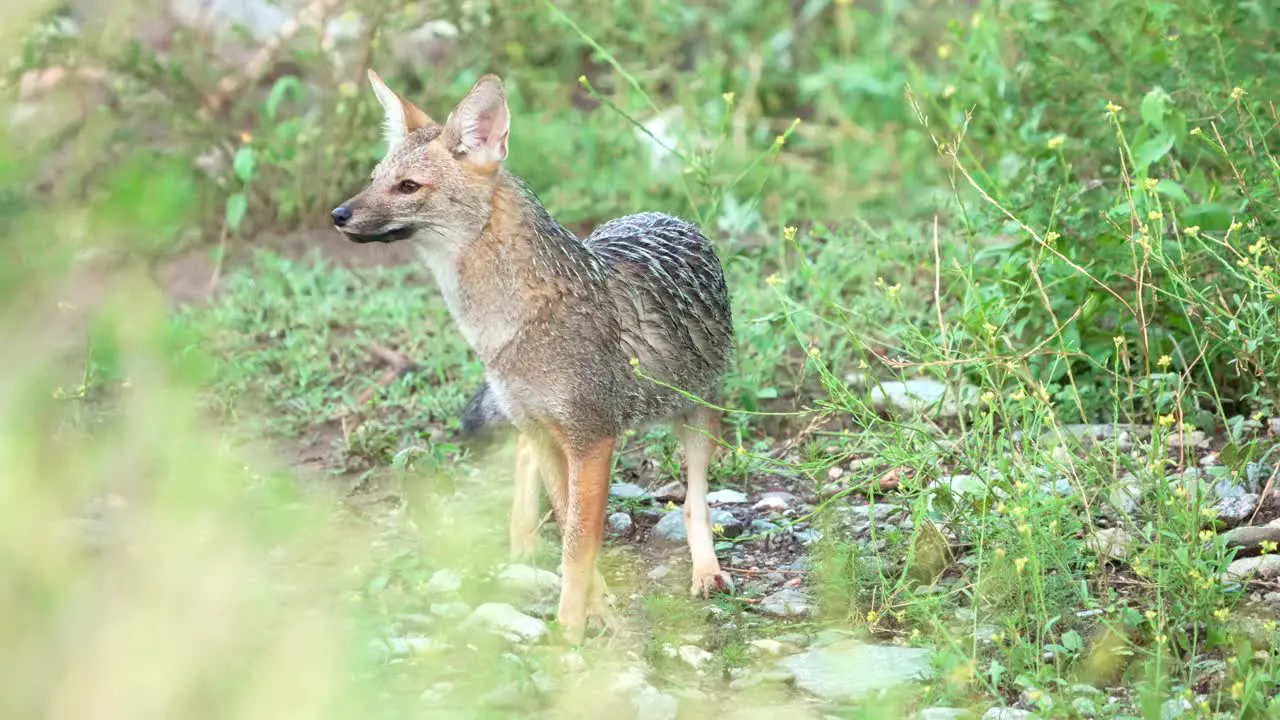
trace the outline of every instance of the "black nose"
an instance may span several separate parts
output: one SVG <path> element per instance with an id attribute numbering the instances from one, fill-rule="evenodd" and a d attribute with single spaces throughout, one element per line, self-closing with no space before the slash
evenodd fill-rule
<path id="1" fill-rule="evenodd" d="M 343 205 L 334 209 L 331 214 L 332 219 L 335 226 L 340 227 L 344 226 L 352 217 L 352 211 Z"/>

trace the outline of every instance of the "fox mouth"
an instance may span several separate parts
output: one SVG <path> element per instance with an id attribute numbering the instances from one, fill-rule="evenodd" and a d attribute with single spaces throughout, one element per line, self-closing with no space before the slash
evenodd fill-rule
<path id="1" fill-rule="evenodd" d="M 415 230 L 411 227 L 400 227 L 390 229 L 380 233 L 372 234 L 366 234 L 356 233 L 342 228 L 342 231 L 350 241 L 361 244 L 372 243 L 390 243 L 409 238 L 414 234 Z"/>

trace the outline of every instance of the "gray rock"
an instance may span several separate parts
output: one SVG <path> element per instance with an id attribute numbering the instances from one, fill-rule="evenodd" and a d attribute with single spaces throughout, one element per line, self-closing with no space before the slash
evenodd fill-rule
<path id="1" fill-rule="evenodd" d="M 968 711 L 961 709 L 942 707 L 934 707 L 921 710 L 916 716 L 917 720 L 960 720 L 969 716 Z"/>
<path id="2" fill-rule="evenodd" d="M 1143 483 L 1135 475 L 1127 474 L 1120 478 L 1116 485 L 1108 492 L 1108 503 L 1115 512 L 1124 517 L 1130 517 L 1138 512 L 1144 493 Z"/>
<path id="3" fill-rule="evenodd" d="M 633 483 L 614 483 L 610 485 L 609 494 L 611 498 L 627 501 L 648 501 L 652 496 L 645 490 L 639 486 Z"/>
<path id="4" fill-rule="evenodd" d="M 930 651 L 926 649 L 867 644 L 857 640 L 846 640 L 829 646 L 812 650 L 780 660 L 777 666 L 792 673 L 796 686 L 808 693 L 829 702 L 853 701 L 912 680 L 929 678 L 933 673 L 929 661 Z"/>
<path id="5" fill-rule="evenodd" d="M 758 606 L 761 612 L 778 617 L 801 617 L 810 615 L 813 611 L 810 598 L 807 592 L 799 588 L 789 587 L 780 590 L 762 599 Z"/>
<path id="6" fill-rule="evenodd" d="M 449 569 L 442 569 L 435 572 L 428 581 L 425 589 L 428 594 L 447 594 L 456 592 L 461 589 L 462 583 L 462 577 L 456 572 Z"/>
<path id="7" fill-rule="evenodd" d="M 1255 493 L 1260 493 L 1265 485 L 1271 478 L 1275 472 L 1275 468 L 1268 464 L 1253 462 L 1246 464 L 1245 473 L 1245 488 L 1248 492 Z"/>
<path id="8" fill-rule="evenodd" d="M 559 591 L 560 585 L 560 578 L 556 573 L 520 564 L 513 564 L 505 567 L 498 576 L 499 583 L 508 590 L 524 594 L 535 595 L 551 594 Z"/>
<path id="9" fill-rule="evenodd" d="M 958 392 L 949 392 L 946 385 L 930 378 L 915 378 L 905 381 L 884 381 L 871 389 L 870 396 L 874 407 L 910 414 L 928 412 L 943 417 L 952 417 L 957 415 L 960 407 L 971 403 L 977 394 L 977 389 L 967 385 L 961 387 Z M 957 396 L 961 400 L 957 404 Z"/>
<path id="10" fill-rule="evenodd" d="M 1280 576 L 1280 555 L 1268 555 L 1242 558 L 1232 561 L 1223 574 L 1223 581 L 1240 581 L 1248 579 L 1270 580 Z"/>
<path id="11" fill-rule="evenodd" d="M 683 503 L 686 497 L 686 488 L 683 482 L 676 481 L 667 484 L 655 490 L 652 494 L 657 501 L 664 502 Z"/>
<path id="12" fill-rule="evenodd" d="M 1015 708 L 991 708 L 982 716 L 982 720 L 1028 720 L 1034 717 L 1033 713 L 1029 711 Z"/>
<path id="13" fill-rule="evenodd" d="M 753 505 L 752 509 L 759 512 L 784 512 L 798 504 L 798 499 L 793 494 L 782 491 L 771 491 L 763 494 L 757 502 Z"/>
<path id="14" fill-rule="evenodd" d="M 629 697 L 635 713 L 634 720 L 676 720 L 678 709 L 678 701 L 673 696 L 659 691 L 647 681 L 643 670 L 633 667 L 619 673 L 608 687 L 610 692 Z"/>
<path id="15" fill-rule="evenodd" d="M 1172 698 L 1161 704 L 1160 711 L 1160 716 L 1161 720 L 1172 720 L 1183 717 L 1193 711 L 1193 705 L 1187 698 Z"/>
<path id="16" fill-rule="evenodd" d="M 803 545 L 807 546 L 817 542 L 821 539 L 821 532 L 810 528 L 808 529 L 795 530 L 792 534 L 795 539 Z"/>
<path id="17" fill-rule="evenodd" d="M 546 623 L 539 619 L 525 615 L 509 604 L 503 603 L 485 603 L 475 609 L 466 622 L 470 625 L 483 626 L 514 641 L 522 641 L 535 642 L 545 637 L 548 631 Z"/>
<path id="18" fill-rule="evenodd" d="M 685 544 L 687 540 L 687 530 L 684 524 L 683 510 L 675 510 L 669 512 L 655 525 L 651 534 L 652 539 L 662 544 L 673 545 Z M 711 509 L 710 518 L 713 527 L 718 526 L 722 529 L 724 537 L 733 538 L 741 535 L 744 528 L 744 523 L 729 512 L 721 509 Z"/>
<path id="19" fill-rule="evenodd" d="M 1257 508 L 1260 501 L 1260 495 L 1253 493 L 1246 493 L 1235 497 L 1223 498 L 1214 503 L 1213 507 L 1216 511 L 1219 520 L 1230 525 L 1237 525 L 1248 520 Z"/>
<path id="20" fill-rule="evenodd" d="M 679 647 L 677 653 L 681 660 L 695 669 L 700 669 L 714 658 L 713 654 L 702 648 L 695 645 L 684 645 Z"/>
<path id="21" fill-rule="evenodd" d="M 665 565 L 660 565 L 650 570 L 647 576 L 654 581 L 660 581 L 669 575 L 671 571 L 670 567 Z"/>
<path id="22" fill-rule="evenodd" d="M 752 520 L 749 526 L 749 533 L 753 535 L 768 535 L 778 533 L 782 528 L 776 524 L 759 518 Z"/>
<path id="23" fill-rule="evenodd" d="M 1231 530 L 1223 534 L 1224 539 L 1228 547 L 1244 549 L 1249 550 L 1259 548 L 1263 542 L 1280 543 L 1280 527 L 1264 526 L 1243 526 Z"/>
<path id="24" fill-rule="evenodd" d="M 630 533 L 633 527 L 633 522 L 631 516 L 623 511 L 610 514 L 606 523 L 606 527 L 609 534 L 613 536 L 624 536 Z"/>
<path id="25" fill-rule="evenodd" d="M 707 494 L 706 498 L 708 505 L 746 504 L 749 500 L 747 495 L 739 491 L 731 489 L 720 489 Z"/>
<path id="26" fill-rule="evenodd" d="M 1096 529 L 1093 534 L 1087 537 L 1085 541 L 1086 546 L 1099 555 L 1121 562 L 1127 559 L 1132 540 L 1128 532 L 1121 528 Z"/>

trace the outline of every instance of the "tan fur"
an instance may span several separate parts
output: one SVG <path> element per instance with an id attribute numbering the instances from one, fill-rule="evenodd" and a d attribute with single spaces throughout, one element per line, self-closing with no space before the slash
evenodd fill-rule
<path id="1" fill-rule="evenodd" d="M 519 430 L 515 486 L 509 530 L 513 557 L 528 557 L 537 543 L 539 477 L 549 498 L 562 535 L 562 582 L 558 618 L 571 642 L 582 639 L 588 614 L 609 621 L 604 582 L 594 563 L 602 541 L 615 439 L 627 428 L 659 421 L 674 421 L 686 456 L 689 490 L 684 510 L 693 565 L 692 593 L 732 588 L 715 557 L 707 504 L 707 467 L 716 444 L 702 433 L 717 431 L 715 414 L 693 405 L 684 395 L 638 379 L 630 365 L 633 359 L 659 379 L 695 394 L 712 394 L 732 352 L 732 318 L 719 261 L 706 238 L 689 223 L 658 213 L 640 213 L 606 223 L 588 238 L 578 239 L 554 221 L 522 182 L 504 169 L 510 121 L 502 81 L 491 74 L 481 78 L 442 125 L 395 94 L 371 71 L 370 81 L 386 112 L 387 155 L 373 172 L 368 187 L 334 211 L 334 223 L 356 242 L 414 241 L 432 272 L 462 334 L 484 364 L 492 407 Z"/>

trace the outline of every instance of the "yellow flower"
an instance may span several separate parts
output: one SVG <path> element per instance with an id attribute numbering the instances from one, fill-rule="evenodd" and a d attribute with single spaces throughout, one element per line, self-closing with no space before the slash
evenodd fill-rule
<path id="1" fill-rule="evenodd" d="M 1122 109 L 1122 107 L 1118 105 L 1108 101 L 1106 108 L 1107 112 L 1113 115 L 1118 114 Z"/>
<path id="2" fill-rule="evenodd" d="M 860 369 L 865 369 L 869 368 L 869 366 L 865 359 L 860 359 L 857 367 Z"/>
<path id="3" fill-rule="evenodd" d="M 869 610 L 866 615 L 866 620 L 867 624 L 871 625 L 875 623 L 878 619 L 878 613 L 874 610 Z"/>
<path id="4" fill-rule="evenodd" d="M 1176 419 L 1174 415 L 1170 414 L 1168 415 L 1163 415 L 1158 418 L 1158 424 L 1163 427 L 1170 427 L 1175 423 Z"/>
<path id="5" fill-rule="evenodd" d="M 1015 570 L 1018 574 L 1022 573 L 1026 564 L 1028 559 L 1025 557 L 1021 557 L 1014 560 Z"/>
<path id="6" fill-rule="evenodd" d="M 1230 94 L 1232 101 L 1239 101 L 1248 93 L 1240 87 L 1237 86 L 1232 89 Z"/>
<path id="7" fill-rule="evenodd" d="M 1244 687 L 1244 683 L 1241 681 L 1235 681 L 1230 688 L 1230 693 L 1232 698 L 1238 700 L 1243 695 Z"/>
<path id="8" fill-rule="evenodd" d="M 253 136 L 250 132 L 246 131 L 242 131 L 239 136 L 242 144 L 248 144 L 252 142 Z"/>
<path id="9" fill-rule="evenodd" d="M 816 359 L 820 356 L 820 350 L 816 346 L 808 348 L 808 353 L 809 357 Z"/>
<path id="10" fill-rule="evenodd" d="M 1020 388 L 1010 395 L 1010 399 L 1016 402 L 1020 402 L 1026 398 L 1026 394 L 1022 388 Z"/>
<path id="11" fill-rule="evenodd" d="M 1157 210 L 1153 210 L 1148 213 L 1149 220 L 1156 221 L 1163 218 L 1162 212 Z"/>
<path id="12" fill-rule="evenodd" d="M 993 643 L 1000 643 L 1004 641 L 1005 637 L 1004 632 L 995 632 L 991 634 L 990 638 Z"/>
<path id="13" fill-rule="evenodd" d="M 1158 366 L 1163 369 L 1168 368 L 1172 361 L 1170 356 L 1166 354 L 1161 356 L 1157 361 Z"/>
<path id="14" fill-rule="evenodd" d="M 1198 236 L 1200 232 L 1200 226 L 1190 226 L 1183 229 L 1183 233 L 1189 237 L 1193 238 Z"/>
<path id="15" fill-rule="evenodd" d="M 1150 621 L 1154 621 L 1157 617 L 1157 613 L 1152 609 L 1145 610 L 1144 616 Z"/>
<path id="16" fill-rule="evenodd" d="M 1264 554 L 1276 553 L 1278 545 L 1276 541 L 1261 541 L 1261 549 Z"/>
<path id="17" fill-rule="evenodd" d="M 1229 227 L 1229 232 L 1237 232 L 1243 228 L 1243 223 L 1239 221 L 1233 221 Z"/>
<path id="18" fill-rule="evenodd" d="M 1047 244 L 1051 244 L 1058 240 L 1061 237 L 1059 233 L 1055 231 L 1050 231 L 1045 235 L 1044 240 Z"/>
<path id="19" fill-rule="evenodd" d="M 1191 129 L 1189 133 L 1192 136 L 1200 136 L 1204 133 L 1200 127 L 1196 127 Z"/>
<path id="20" fill-rule="evenodd" d="M 992 403 L 996 397 L 995 393 L 991 391 L 987 391 L 981 395 L 980 399 L 983 403 L 988 404 Z"/>
<path id="21" fill-rule="evenodd" d="M 997 559 L 1003 559 L 1006 555 L 1006 550 L 1003 548 L 997 548 L 994 553 Z"/>
<path id="22" fill-rule="evenodd" d="M 1276 620 L 1268 620 L 1263 623 L 1263 629 L 1267 632 L 1272 633 L 1276 632 L 1277 628 L 1280 627 Z"/>
<path id="23" fill-rule="evenodd" d="M 767 285 L 771 286 L 775 286 L 782 283 L 782 278 L 776 273 L 774 273 L 769 275 L 766 279 Z"/>
<path id="24" fill-rule="evenodd" d="M 1148 191 L 1153 191 L 1157 188 L 1159 181 L 1157 178 L 1148 178 L 1143 181 L 1144 188 Z"/>
<path id="25" fill-rule="evenodd" d="M 952 53 L 952 47 L 948 44 L 943 44 L 937 48 L 937 57 L 944 60 L 950 57 Z"/>
<path id="26" fill-rule="evenodd" d="M 632 367 L 639 367 L 640 361 L 638 357 L 633 357 L 628 361 Z"/>
<path id="27" fill-rule="evenodd" d="M 1047 148 L 1050 150 L 1059 150 L 1064 144 L 1066 139 L 1064 135 L 1059 134 L 1050 138 L 1047 142 Z"/>
<path id="28" fill-rule="evenodd" d="M 780 148 L 785 145 L 786 141 L 786 137 L 783 135 L 779 135 L 775 137 L 774 145 Z"/>
<path id="29" fill-rule="evenodd" d="M 942 95 L 944 99 L 948 99 L 955 95 L 956 89 L 955 85 L 949 84 L 944 87 Z"/>
<path id="30" fill-rule="evenodd" d="M 787 226 L 783 228 L 784 240 L 790 242 L 794 241 L 797 232 L 797 228 L 793 226 Z"/>
<path id="31" fill-rule="evenodd" d="M 1122 336 L 1113 336 L 1113 343 L 1118 347 L 1123 345 L 1126 343 L 1126 339 Z"/>
<path id="32" fill-rule="evenodd" d="M 1211 540 L 1215 535 L 1214 531 L 1208 530 L 1201 530 L 1199 533 L 1200 540 L 1206 542 Z"/>
<path id="33" fill-rule="evenodd" d="M 1018 527 L 1018 532 L 1024 535 L 1029 535 L 1031 532 L 1031 527 L 1025 523 L 1021 523 Z"/>
<path id="34" fill-rule="evenodd" d="M 746 452 L 745 448 L 741 445 L 737 446 L 735 451 L 737 455 L 741 456 L 745 456 Z"/>
<path id="35" fill-rule="evenodd" d="M 722 94 L 722 98 L 726 105 L 732 106 L 736 95 L 732 92 L 727 92 Z"/>

